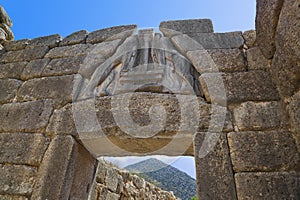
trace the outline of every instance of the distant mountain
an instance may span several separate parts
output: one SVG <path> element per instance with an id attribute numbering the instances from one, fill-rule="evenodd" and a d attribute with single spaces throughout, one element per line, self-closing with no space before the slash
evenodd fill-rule
<path id="1" fill-rule="evenodd" d="M 168 165 L 161 161 L 153 158 L 134 164 L 125 167 L 125 169 L 133 173 L 135 173 L 147 181 L 152 183 L 164 190 L 173 191 L 174 195 L 184 200 L 189 200 L 196 195 L 196 180 L 191 177 L 185 173 L 172 166 Z"/>

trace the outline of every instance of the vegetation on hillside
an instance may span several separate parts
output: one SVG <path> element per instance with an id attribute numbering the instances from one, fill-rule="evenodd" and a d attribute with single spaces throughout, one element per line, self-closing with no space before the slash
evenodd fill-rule
<path id="1" fill-rule="evenodd" d="M 147 181 L 152 183 L 164 190 L 173 191 L 174 195 L 184 200 L 191 200 L 191 198 L 195 197 L 196 193 L 196 180 L 191 177 L 185 173 L 156 159 L 152 158 L 129 166 L 124 168 L 134 173 L 143 178 Z"/>

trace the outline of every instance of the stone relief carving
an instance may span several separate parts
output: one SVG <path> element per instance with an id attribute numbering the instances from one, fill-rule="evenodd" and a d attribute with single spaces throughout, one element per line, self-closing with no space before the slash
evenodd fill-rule
<path id="1" fill-rule="evenodd" d="M 3 7 L 0 4 L 0 42 L 7 40 L 13 40 L 14 38 L 14 36 L 10 28 L 12 27 L 12 22 L 10 18 Z"/>
<path id="2" fill-rule="evenodd" d="M 188 60 L 176 51 L 175 48 L 169 39 L 158 33 L 154 33 L 154 29 L 148 29 L 144 30 L 140 30 L 138 34 L 126 39 L 124 43 L 119 47 L 114 56 L 113 56 L 96 69 L 84 91 L 79 98 L 88 98 L 92 96 L 108 96 L 133 92 L 142 92 L 165 93 L 202 96 L 202 94 L 198 80 L 199 74 Z"/>

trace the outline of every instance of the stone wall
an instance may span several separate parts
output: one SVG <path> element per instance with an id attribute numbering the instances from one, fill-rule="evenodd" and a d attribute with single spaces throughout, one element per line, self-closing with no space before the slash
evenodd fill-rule
<path id="1" fill-rule="evenodd" d="M 96 179 L 94 184 L 94 188 L 91 194 L 90 199 L 100 200 L 131 199 L 141 199 L 150 200 L 154 199 L 161 200 L 175 200 L 177 199 L 172 192 L 164 191 L 152 184 L 139 177 L 140 176 L 130 174 L 128 171 L 122 170 L 108 162 L 104 160 L 100 159 L 96 175 Z"/>
<path id="2" fill-rule="evenodd" d="M 300 112 L 299 19 L 299 0 L 265 0 L 257 2 L 256 31 L 221 33 L 213 33 L 213 27 L 210 20 L 187 20 L 162 22 L 160 26 L 161 34 L 153 34 L 154 38 L 190 63 L 187 64 L 165 53 L 167 62 L 173 62 L 175 68 L 186 77 L 199 75 L 199 83 L 192 78 L 190 83 L 199 84 L 202 93 L 196 96 L 199 107 L 199 121 L 192 120 L 193 108 L 190 99 L 180 105 L 181 92 L 187 91 L 179 88 L 179 96 L 164 92 L 160 87 L 150 87 L 155 93 L 149 91 L 135 92 L 132 101 L 130 113 L 135 123 L 146 126 L 152 121 L 148 114 L 152 104 L 164 105 L 166 114 L 166 124 L 158 134 L 152 137 L 141 135 L 129 137 L 119 127 L 112 114 L 117 108 L 124 112 L 121 105 L 111 107 L 114 96 L 98 96 L 91 103 L 87 91 L 80 88 L 92 88 L 93 84 L 101 82 L 103 73 L 110 77 L 110 66 L 105 62 L 116 55 L 140 44 L 135 42 L 143 39 L 142 34 L 152 35 L 149 31 L 142 31 L 136 36 L 136 25 L 114 27 L 93 32 L 79 31 L 64 38 L 58 35 L 47 36 L 30 40 L 7 41 L 2 43 L 3 47 L 0 52 L 0 178 L 0 199 L 87 199 L 92 188 L 97 188 L 99 197 L 103 194 L 115 196 L 123 193 L 112 188 L 100 178 L 99 173 L 102 169 L 95 157 L 101 155 L 115 156 L 160 154 L 169 155 L 194 155 L 196 163 L 198 194 L 201 199 L 299 199 L 300 177 L 299 172 L 300 132 Z M 101 124 L 104 134 L 102 138 L 96 137 L 98 124 L 94 124 L 88 116 L 94 116 Z M 146 48 L 140 54 L 151 50 L 152 61 L 157 55 L 159 63 L 162 51 L 154 53 L 151 48 Z M 203 143 L 208 138 L 217 144 L 204 143 L 209 153 L 202 152 Z M 76 118 L 74 107 L 86 115 Z M 179 64 L 189 67 L 188 73 L 175 65 Z M 98 167 L 98 185 L 92 184 Z M 114 176 L 125 178 L 113 170 L 106 170 Z M 197 127 L 196 134 L 188 132 L 190 127 Z M 84 136 L 77 134 L 84 131 L 93 133 Z M 188 110 L 187 115 L 182 115 L 182 107 Z M 200 60 L 208 53 L 210 60 Z M 120 63 L 117 59 L 112 64 L 117 67 Z M 78 97 L 84 97 L 77 102 L 73 101 Z M 183 127 L 182 133 L 178 134 L 179 127 Z"/>

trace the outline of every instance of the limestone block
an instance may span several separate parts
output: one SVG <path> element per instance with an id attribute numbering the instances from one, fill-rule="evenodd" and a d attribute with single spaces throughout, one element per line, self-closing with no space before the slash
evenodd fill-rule
<path id="1" fill-rule="evenodd" d="M 19 79 L 20 79 L 20 76 L 27 63 L 28 62 L 18 62 L 14 63 L 0 64 L 0 79 L 4 78 Z"/>
<path id="2" fill-rule="evenodd" d="M 114 52 L 115 52 L 117 48 L 121 43 L 122 41 L 119 39 L 111 41 L 103 42 L 102 42 L 98 44 L 92 45 L 90 49 L 89 50 L 90 57 L 100 55 L 107 59 L 107 58 L 111 57 Z"/>
<path id="3" fill-rule="evenodd" d="M 256 30 L 249 30 L 244 32 L 243 33 L 243 37 L 245 41 L 245 44 L 247 48 L 252 48 L 256 46 L 257 46 L 256 37 Z"/>
<path id="4" fill-rule="evenodd" d="M 113 193 L 109 191 L 108 192 L 106 198 L 106 200 L 119 200 L 120 199 L 120 195 Z"/>
<path id="5" fill-rule="evenodd" d="M 68 104 L 62 108 L 55 110 L 49 122 L 49 124 L 47 127 L 46 133 L 50 135 L 55 135 L 53 134 L 60 135 L 72 135 L 76 137 L 78 136 L 78 135 L 75 124 L 72 109 L 72 105 Z"/>
<path id="6" fill-rule="evenodd" d="M 0 193 L 3 194 L 25 195 L 29 195 L 32 193 L 34 184 L 35 184 L 35 178 L 37 171 L 36 167 L 31 167 L 23 165 L 18 165 L 0 164 L 0 175 L 1 179 L 0 184 Z"/>
<path id="7" fill-rule="evenodd" d="M 230 199 L 234 200 L 236 197 L 234 178 L 230 159 L 229 155 L 229 151 L 227 141 L 226 134 L 221 134 L 220 138 L 218 139 L 213 151 L 203 158 L 199 157 L 200 155 L 200 151 L 204 139 L 205 133 L 198 133 L 195 135 L 194 144 L 195 153 L 196 171 L 197 185 L 198 195 L 199 199 L 222 199 L 226 200 Z"/>
<path id="8" fill-rule="evenodd" d="M 17 98 L 21 101 L 26 101 L 40 99 L 52 99 L 55 106 L 55 107 L 59 107 L 63 106 L 68 103 L 72 102 L 72 94 L 75 78 L 74 80 L 74 75 L 65 75 L 67 76 L 50 77 L 34 79 L 29 80 L 22 85 L 19 90 Z"/>
<path id="9" fill-rule="evenodd" d="M 249 70 L 268 70 L 270 68 L 270 64 L 268 60 L 263 55 L 260 48 L 256 47 L 252 48 L 251 48 L 246 51 L 248 67 Z"/>
<path id="10" fill-rule="evenodd" d="M 291 127 L 291 130 L 294 134 L 295 139 L 297 143 L 299 152 L 300 152 L 300 115 L 300 91 L 297 93 L 289 99 L 288 98 L 288 102 L 287 109 L 289 114 Z"/>
<path id="11" fill-rule="evenodd" d="M 77 145 L 74 139 L 70 136 L 62 137 L 64 136 L 56 136 L 51 142 L 49 147 L 46 152 L 41 165 L 38 172 L 36 182 L 31 199 L 46 199 L 51 197 L 53 199 L 68 199 L 72 184 L 74 172 L 77 150 Z"/>
<path id="12" fill-rule="evenodd" d="M 274 54 L 276 49 L 275 44 L 275 34 L 278 21 L 280 13 L 284 0 L 259 0 L 261 1 L 257 1 L 256 8 L 256 28 L 257 38 L 256 40 L 259 47 L 261 48 L 262 52 L 267 59 L 271 59 L 272 58 Z"/>
<path id="13" fill-rule="evenodd" d="M 271 73 L 275 80 L 278 86 L 280 93 L 283 97 L 287 97 L 291 96 L 299 90 L 300 86 L 300 44 L 299 35 L 300 23 L 299 0 L 291 0 L 289 1 L 284 1 L 278 24 L 276 31 L 275 44 L 276 42 L 276 52 L 273 61 L 273 65 L 271 69 Z"/>
<path id="14" fill-rule="evenodd" d="M 254 71 L 235 73 L 226 73 L 218 74 L 212 73 L 202 74 L 199 79 L 203 91 L 206 98 L 210 103 L 211 99 L 210 91 L 214 94 L 218 94 L 223 95 L 221 84 L 223 84 L 225 88 L 225 92 L 226 96 L 218 96 L 214 98 L 226 99 L 228 104 L 241 102 L 248 101 L 265 101 L 280 100 L 279 95 L 277 89 L 272 81 L 269 73 L 261 70 L 256 70 L 258 71 Z M 220 74 L 224 80 L 220 80 L 220 82 L 215 82 Z"/>
<path id="15" fill-rule="evenodd" d="M 34 101 L 21 103 L 17 103 L 7 104 L 0 106 L 0 116 L 6 116 L 0 119 L 0 132 L 35 132 L 44 131 L 48 122 L 53 109 L 51 101 L 47 100 L 44 101 L 40 100 L 38 101 Z"/>
<path id="16" fill-rule="evenodd" d="M 205 49 L 230 49 L 239 48 L 243 47 L 244 41 L 243 37 L 242 36 L 242 32 L 228 32 L 226 33 L 198 33 L 190 34 L 189 36 L 197 42 Z"/>
<path id="17" fill-rule="evenodd" d="M 198 131 L 208 131 L 209 128 L 216 130 L 220 129 L 221 130 L 225 132 L 229 132 L 233 130 L 233 126 L 232 122 L 233 120 L 230 112 L 225 108 L 221 106 L 206 104 L 200 104 L 199 108 L 200 110 L 200 115 L 199 126 Z M 227 116 L 223 116 L 223 112 L 225 112 Z M 223 122 L 222 118 L 224 117 L 226 118 Z"/>
<path id="18" fill-rule="evenodd" d="M 28 200 L 28 198 L 24 196 L 10 195 L 0 195 L 0 199 L 3 200 Z"/>
<path id="19" fill-rule="evenodd" d="M 18 80 L 12 79 L 0 79 L 0 104 L 9 103 L 11 103 L 14 99 L 18 89 L 22 83 L 23 82 Z"/>
<path id="20" fill-rule="evenodd" d="M 22 164 L 35 166 L 39 166 L 40 163 L 45 152 L 49 142 L 47 138 L 45 138 L 42 134 L 12 133 L 0 133 L 0 147 L 1 145 L 0 154 L 0 163 L 5 163 Z"/>
<path id="21" fill-rule="evenodd" d="M 192 63 L 200 74 L 204 73 L 215 72 L 239 72 L 246 71 L 246 69 L 244 57 L 243 52 L 239 49 L 214 49 L 216 50 L 212 50 L 202 51 L 204 50 L 191 51 L 187 52 L 187 56 Z"/>
<path id="22" fill-rule="evenodd" d="M 253 130 L 264 130 L 274 128 L 279 128 L 285 125 L 286 124 L 283 112 L 283 109 L 280 103 L 280 102 L 271 101 L 273 102 L 257 102 L 259 103 L 251 102 L 247 102 L 243 103 L 238 107 L 236 107 L 233 111 L 234 119 L 236 124 L 235 124 L 240 131 Z"/>
<path id="23" fill-rule="evenodd" d="M 243 53 L 240 49 L 216 49 L 214 50 L 208 50 L 208 52 L 213 60 L 213 61 L 217 66 L 220 72 L 241 72 L 246 70 L 245 61 L 245 59 Z"/>
<path id="24" fill-rule="evenodd" d="M 181 105 L 180 105 L 176 96 L 171 95 L 167 95 L 146 93 L 135 93 L 131 99 L 130 112 L 130 116 L 133 120 L 133 122 L 142 125 L 148 125 L 151 121 L 149 114 L 149 110 L 152 105 L 162 105 L 166 111 L 166 123 L 163 128 L 161 133 L 156 134 L 161 135 L 170 136 L 178 132 L 179 125 L 184 127 L 185 120 L 181 120 L 181 110 L 187 109 Z M 118 127 L 114 118 L 112 111 L 119 109 L 121 110 L 120 107 L 116 107 L 112 108 L 111 103 L 111 97 L 104 97 L 96 100 L 95 105 L 95 111 L 97 114 L 98 120 L 103 130 L 109 135 L 116 135 L 113 133 Z M 199 109 L 197 112 L 199 120 L 192 120 L 193 114 L 194 113 L 188 112 L 189 118 L 189 126 L 194 126 L 198 128 L 198 130 L 207 131 L 209 126 L 219 126 L 217 119 L 215 125 L 211 118 L 213 113 L 211 105 L 205 103 L 198 99 L 194 102 L 187 99 L 186 103 L 195 109 Z M 228 131 L 232 130 L 232 122 L 230 114 L 225 110 L 227 114 L 225 121 L 224 130 Z M 221 116 L 222 111 L 224 107 L 218 106 L 214 106 L 214 117 Z M 185 127 L 183 130 L 183 133 L 189 134 L 188 133 L 189 128 Z M 120 95 L 120 102 L 122 98 Z M 123 114 L 126 116 L 126 113 Z"/>
<path id="25" fill-rule="evenodd" d="M 84 43 L 87 37 L 88 33 L 86 30 L 80 30 L 82 31 L 78 31 L 71 34 L 64 38 L 59 44 L 59 46 L 66 46 L 78 44 Z"/>
<path id="26" fill-rule="evenodd" d="M 51 62 L 45 66 L 44 70 L 43 68 L 42 76 L 60 76 L 65 75 L 76 74 L 78 71 L 80 67 L 80 66 L 85 58 L 84 56 L 79 56 L 75 57 L 61 58 L 51 60 Z"/>
<path id="27" fill-rule="evenodd" d="M 161 22 L 159 27 L 162 32 L 163 32 L 165 36 L 170 37 L 174 36 L 168 34 L 168 29 L 176 31 L 180 33 L 181 34 L 200 33 L 212 33 L 213 31 L 213 25 L 211 20 L 209 19 L 194 19 L 192 20 L 181 20 L 167 21 Z"/>
<path id="28" fill-rule="evenodd" d="M 89 33 L 86 42 L 89 43 L 93 44 L 98 43 L 100 43 L 104 41 L 109 41 L 118 39 L 122 39 L 123 40 L 132 35 L 133 35 L 137 27 L 136 25 L 129 25 L 125 26 L 117 26 L 99 30 Z"/>
<path id="29" fill-rule="evenodd" d="M 108 190 L 107 188 L 102 185 L 100 185 L 99 183 L 98 188 L 99 191 L 97 197 L 98 195 L 98 199 L 96 200 L 106 200 L 107 199 L 107 195 L 109 191 Z"/>
<path id="30" fill-rule="evenodd" d="M 187 35 L 177 35 L 173 37 L 172 36 L 171 40 L 174 45 L 178 50 L 180 52 L 184 55 L 189 51 L 203 50 L 205 48 L 195 40 Z"/>
<path id="31" fill-rule="evenodd" d="M 97 183 L 105 184 L 107 173 L 107 166 L 104 160 L 99 160 L 97 170 L 96 179 Z"/>
<path id="32" fill-rule="evenodd" d="M 26 66 L 23 71 L 21 75 L 21 78 L 24 80 L 26 80 L 34 78 L 40 78 L 45 67 L 50 61 L 50 59 L 46 58 L 42 59 L 39 59 L 30 61 Z"/>
<path id="33" fill-rule="evenodd" d="M 71 57 L 80 56 L 84 56 L 88 53 L 87 50 L 91 45 L 85 44 L 75 44 L 77 45 L 67 46 L 57 47 L 50 50 L 45 56 L 47 58 L 56 58 Z"/>
<path id="34" fill-rule="evenodd" d="M 93 186 L 92 186 L 94 179 L 95 174 L 97 167 L 97 161 L 82 145 L 78 145 L 78 154 L 76 157 L 76 163 L 74 171 L 72 187 L 69 195 L 69 199 L 88 199 L 90 191 Z"/>
<path id="35" fill-rule="evenodd" d="M 29 44 L 31 46 L 48 46 L 49 48 L 53 48 L 57 46 L 58 46 L 59 43 L 62 39 L 60 35 L 56 34 L 54 35 L 46 36 L 32 39 Z"/>
<path id="36" fill-rule="evenodd" d="M 21 50 L 25 48 L 29 44 L 30 40 L 28 39 L 21 39 L 23 40 L 10 41 L 6 41 L 4 42 L 4 46 L 6 51 L 12 51 Z"/>
<path id="37" fill-rule="evenodd" d="M 105 180 L 107 188 L 111 191 L 116 192 L 120 181 L 118 180 L 122 180 L 122 178 L 118 173 L 118 171 L 114 168 L 108 168 L 107 171 L 106 176 L 106 180 Z"/>
<path id="38" fill-rule="evenodd" d="M 34 47 L 26 48 L 21 50 L 15 51 L 9 51 L 5 53 L 1 56 L 1 61 L 5 63 L 21 62 L 26 61 L 31 61 L 31 60 L 43 58 L 45 54 L 49 51 L 49 47 L 45 46 L 41 46 L 43 47 Z"/>
<path id="39" fill-rule="evenodd" d="M 278 88 L 280 94 L 283 98 L 292 96 L 299 89 L 300 85 L 299 86 L 300 80 L 300 63 L 299 59 L 300 57 L 292 57 L 288 58 L 283 55 L 287 54 L 278 50 L 275 54 L 274 58 L 272 62 L 272 66 L 270 71 L 272 77 Z"/>
<path id="40" fill-rule="evenodd" d="M 144 179 L 141 178 L 136 175 L 133 175 L 132 177 L 132 181 L 135 186 L 139 189 L 145 188 L 146 184 Z"/>
<path id="41" fill-rule="evenodd" d="M 299 173 L 291 172 L 268 172 L 270 173 L 262 172 L 256 173 L 237 173 L 235 176 L 237 192 L 238 199 L 254 199 L 258 200 L 273 199 L 283 199 L 296 200 L 300 198 L 299 187 L 300 176 Z"/>
<path id="42" fill-rule="evenodd" d="M 230 153 L 234 171 L 237 172 L 274 171 L 289 171 L 294 170 L 299 162 L 299 157 L 296 144 L 290 132 L 274 131 L 268 131 L 266 132 L 247 132 L 229 133 L 228 137 L 228 141 L 230 149 Z"/>

